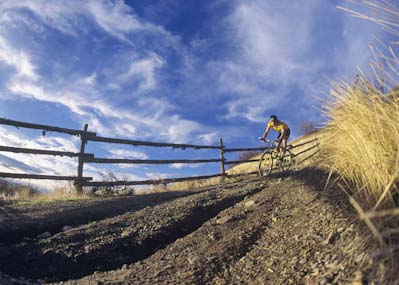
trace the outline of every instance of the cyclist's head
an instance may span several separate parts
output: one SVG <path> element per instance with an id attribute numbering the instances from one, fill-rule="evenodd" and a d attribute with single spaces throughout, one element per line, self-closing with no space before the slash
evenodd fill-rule
<path id="1" fill-rule="evenodd" d="M 270 122 L 277 122 L 278 120 L 277 116 L 275 115 L 271 115 L 270 118 Z"/>

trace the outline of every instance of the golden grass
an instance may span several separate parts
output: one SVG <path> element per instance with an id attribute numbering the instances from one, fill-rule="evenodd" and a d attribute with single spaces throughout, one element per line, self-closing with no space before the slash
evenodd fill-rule
<path id="1" fill-rule="evenodd" d="M 321 141 L 322 155 L 325 164 L 329 166 L 331 171 L 339 174 L 341 181 L 338 186 L 349 195 L 350 202 L 357 212 L 381 247 L 379 262 L 374 263 L 374 267 L 383 268 L 379 278 L 378 284 L 399 284 L 399 277 L 397 270 L 399 239 L 399 125 L 399 61 L 394 49 L 399 46 L 398 42 L 391 42 L 393 46 L 380 49 L 371 46 L 375 59 L 371 64 L 372 73 L 368 76 L 361 74 L 354 83 L 345 83 L 337 84 L 331 89 L 329 101 L 325 105 L 325 114 L 328 119 Z M 399 36 L 399 7 L 396 1 L 349 1 L 367 9 L 369 16 L 346 8 L 340 8 L 350 12 L 353 16 L 375 22 L 394 35 Z"/>
<path id="2" fill-rule="evenodd" d="M 326 161 L 331 166 L 333 170 L 340 174 L 348 186 L 353 184 L 356 188 L 348 189 L 350 194 L 355 196 L 364 205 L 376 208 L 383 206 L 394 206 L 398 188 L 399 166 L 399 105 L 397 93 L 382 94 L 371 82 L 363 78 L 356 85 L 344 84 L 337 85 L 332 89 L 330 100 L 326 105 L 326 114 L 329 120 L 322 142 L 322 146 Z"/>
<path id="3" fill-rule="evenodd" d="M 83 200 L 92 199 L 93 197 L 86 194 L 78 194 L 72 184 L 69 184 L 66 186 L 59 187 L 50 192 L 41 192 L 37 190 L 33 189 L 28 186 L 16 186 L 12 194 L 7 195 L 3 195 L 2 200 L 12 202 L 19 206 L 24 206 L 41 204 L 45 204 L 70 201 L 79 201 Z"/>

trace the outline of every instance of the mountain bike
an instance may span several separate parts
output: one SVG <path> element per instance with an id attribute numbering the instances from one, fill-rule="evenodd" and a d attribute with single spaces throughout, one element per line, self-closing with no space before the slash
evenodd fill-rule
<path id="1" fill-rule="evenodd" d="M 279 154 L 275 149 L 276 145 L 276 141 L 270 140 L 261 140 L 269 144 L 269 148 L 263 152 L 259 160 L 258 172 L 260 176 L 267 176 L 271 174 L 273 170 L 279 170 L 282 172 L 288 171 L 293 162 L 293 155 L 291 151 L 291 146 L 287 146 L 285 152 L 281 151 Z"/>

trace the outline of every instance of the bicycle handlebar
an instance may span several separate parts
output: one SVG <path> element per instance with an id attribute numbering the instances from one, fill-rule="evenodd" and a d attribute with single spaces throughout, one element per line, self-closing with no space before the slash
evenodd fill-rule
<path id="1" fill-rule="evenodd" d="M 274 140 L 267 139 L 263 139 L 260 137 L 259 136 L 259 140 L 263 141 L 263 142 L 271 144 L 275 144 L 277 142 Z"/>
<path id="2" fill-rule="evenodd" d="M 268 140 L 262 140 L 261 136 L 260 138 L 259 136 L 259 140 L 265 142 L 272 143 L 276 143 L 276 141 L 275 140 L 271 140 L 267 139 Z"/>

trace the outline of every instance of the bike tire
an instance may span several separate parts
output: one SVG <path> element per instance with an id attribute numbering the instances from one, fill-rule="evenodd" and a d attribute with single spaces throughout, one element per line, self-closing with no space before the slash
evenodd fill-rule
<path id="1" fill-rule="evenodd" d="M 282 160 L 280 160 L 280 168 L 281 172 L 284 172 L 289 170 L 292 164 L 293 160 L 293 156 L 290 150 L 286 150 L 284 156 Z"/>
<path id="2" fill-rule="evenodd" d="M 259 162 L 258 170 L 259 176 L 267 176 L 271 174 L 273 168 L 274 162 L 273 152 L 267 151 L 261 155 Z"/>

